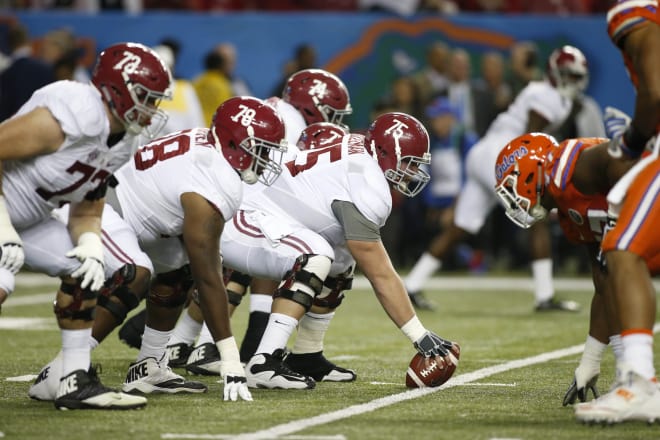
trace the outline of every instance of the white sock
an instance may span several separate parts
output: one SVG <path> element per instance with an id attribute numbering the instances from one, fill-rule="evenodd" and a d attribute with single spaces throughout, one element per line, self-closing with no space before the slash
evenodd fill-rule
<path id="1" fill-rule="evenodd" d="M 269 321 L 264 334 L 256 351 L 256 354 L 263 353 L 267 353 L 271 354 L 278 349 L 283 349 L 286 345 L 290 336 L 298 324 L 298 320 L 290 316 L 278 313 L 271 313 L 269 317 Z"/>
<path id="2" fill-rule="evenodd" d="M 600 371 L 600 365 L 603 354 L 607 347 L 608 346 L 588 334 L 585 344 L 585 346 L 580 363 L 580 366 L 588 368 L 591 370 Z"/>
<path id="3" fill-rule="evenodd" d="M 645 333 L 633 333 L 622 336 L 623 353 L 622 360 L 627 365 L 632 367 L 634 371 L 638 373 L 643 377 L 647 379 L 651 379 L 655 377 L 655 371 L 653 363 L 653 336 Z"/>
<path id="4" fill-rule="evenodd" d="M 178 322 L 170 339 L 168 345 L 172 345 L 181 343 L 185 343 L 187 345 L 192 345 L 199 334 L 202 328 L 203 323 L 197 321 L 191 317 L 187 310 L 186 310 L 181 318 Z"/>
<path id="5" fill-rule="evenodd" d="M 89 343 L 90 349 L 91 350 L 95 349 L 101 343 L 92 336 L 90 335 Z"/>
<path id="6" fill-rule="evenodd" d="M 609 338 L 610 345 L 613 351 L 615 358 L 617 362 L 622 359 L 623 355 L 623 348 L 621 336 L 620 334 L 615 334 L 617 335 L 611 335 Z"/>
<path id="7" fill-rule="evenodd" d="M 537 304 L 550 299 L 554 296 L 554 291 L 552 273 L 552 260 L 549 258 L 533 260 L 531 266 L 533 275 L 535 299 Z"/>
<path id="8" fill-rule="evenodd" d="M 200 346 L 206 343 L 209 343 L 214 344 L 214 341 L 209 329 L 208 330 L 208 326 L 204 323 L 201 330 L 196 346 Z"/>
<path id="9" fill-rule="evenodd" d="M 324 337 L 329 327 L 331 321 L 335 313 L 320 314 L 308 312 L 301 318 L 298 327 L 298 331 L 295 343 L 292 349 L 292 353 L 300 354 L 307 353 L 314 353 L 323 351 L 323 347 Z"/>
<path id="10" fill-rule="evenodd" d="M 404 283 L 408 292 L 412 293 L 420 291 L 424 286 L 428 280 L 436 271 L 440 269 L 442 265 L 442 261 L 436 258 L 426 251 L 418 260 L 406 278 Z"/>
<path id="11" fill-rule="evenodd" d="M 265 294 L 251 293 L 250 296 L 250 301 L 249 312 L 263 312 L 270 313 L 273 300 L 272 295 Z"/>
<path id="12" fill-rule="evenodd" d="M 82 370 L 87 371 L 91 363 L 91 358 L 90 341 L 92 328 L 79 330 L 61 330 L 62 346 L 62 370 L 61 377 L 64 377 L 77 370 Z"/>
<path id="13" fill-rule="evenodd" d="M 166 331 L 160 331 L 153 329 L 146 325 L 145 328 L 142 340 L 142 344 L 139 352 L 136 361 L 140 361 L 153 356 L 157 361 L 161 361 L 164 359 L 166 352 L 166 346 L 167 346 L 171 335 L 173 331 L 172 330 Z"/>

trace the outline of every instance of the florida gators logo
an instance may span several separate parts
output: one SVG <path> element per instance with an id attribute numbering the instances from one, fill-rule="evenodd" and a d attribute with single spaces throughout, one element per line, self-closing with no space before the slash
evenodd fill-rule
<path id="1" fill-rule="evenodd" d="M 496 177 L 499 182 L 513 165 L 514 165 L 516 161 L 525 156 L 529 153 L 528 148 L 522 146 L 507 155 L 502 156 L 501 162 L 496 165 Z"/>

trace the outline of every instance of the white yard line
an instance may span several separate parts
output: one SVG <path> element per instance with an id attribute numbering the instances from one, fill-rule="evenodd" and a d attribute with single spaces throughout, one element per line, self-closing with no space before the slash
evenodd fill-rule
<path id="1" fill-rule="evenodd" d="M 296 420 L 263 430 L 231 436 L 220 434 L 184 434 L 166 433 L 160 435 L 162 439 L 220 439 L 231 438 L 239 440 L 288 439 L 291 434 L 310 428 L 367 413 L 395 404 L 425 396 L 446 389 L 467 384 L 501 373 L 542 363 L 556 359 L 581 353 L 584 348 L 584 343 L 570 347 L 549 352 L 526 358 L 511 361 L 477 370 L 454 377 L 438 388 L 427 388 L 415 389 L 381 398 L 362 404 L 355 405 L 335 411 L 304 419 Z M 660 331 L 660 324 L 655 324 L 654 333 Z"/>

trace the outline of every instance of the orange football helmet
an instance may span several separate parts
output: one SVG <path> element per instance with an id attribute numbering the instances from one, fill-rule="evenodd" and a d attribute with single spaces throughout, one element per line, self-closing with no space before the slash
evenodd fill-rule
<path id="1" fill-rule="evenodd" d="M 507 216 L 517 225 L 524 228 L 529 228 L 535 223 L 547 217 L 547 210 L 540 204 L 545 188 L 545 174 L 544 170 L 546 161 L 551 160 L 548 155 L 558 144 L 554 137 L 543 133 L 528 133 L 514 139 L 502 149 L 498 156 L 495 166 L 496 183 L 495 188 L 496 193 L 503 205 Z"/>

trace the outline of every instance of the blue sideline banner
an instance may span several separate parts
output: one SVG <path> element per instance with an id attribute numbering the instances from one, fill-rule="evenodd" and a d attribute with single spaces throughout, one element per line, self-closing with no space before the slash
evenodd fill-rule
<path id="1" fill-rule="evenodd" d="M 447 18 L 428 15 L 421 15 L 405 18 L 383 13 L 225 13 L 149 12 L 134 17 L 115 12 L 96 15 L 59 12 L 22 12 L 14 14 L 5 14 L 5 18 L 16 18 L 27 26 L 33 38 L 39 38 L 52 29 L 70 27 L 77 36 L 91 40 L 97 50 L 119 41 L 136 41 L 152 46 L 164 37 L 173 37 L 181 43 L 182 49 L 176 67 L 176 75 L 191 79 L 202 71 L 204 55 L 218 43 L 231 42 L 238 50 L 238 74 L 247 80 L 256 96 L 264 98 L 270 96 L 281 77 L 284 64 L 291 58 L 296 47 L 304 43 L 313 45 L 317 50 L 319 65 L 339 75 L 349 87 L 355 113 L 349 122 L 354 128 L 367 126 L 371 106 L 389 91 L 391 81 L 399 75 L 413 72 L 424 64 L 425 47 L 434 40 L 442 40 L 451 46 L 466 48 L 472 57 L 473 74 L 477 74 L 479 57 L 484 51 L 497 50 L 506 55 L 513 42 L 532 39 L 539 46 L 541 59 L 545 59 L 552 49 L 563 44 L 571 44 L 580 48 L 589 59 L 591 79 L 588 91 L 602 107 L 612 105 L 630 113 L 634 104 L 634 92 L 624 68 L 620 53 L 608 39 L 604 15 L 569 17 L 479 15 L 463 14 Z"/>

